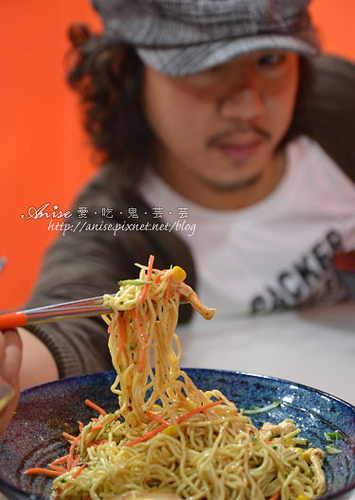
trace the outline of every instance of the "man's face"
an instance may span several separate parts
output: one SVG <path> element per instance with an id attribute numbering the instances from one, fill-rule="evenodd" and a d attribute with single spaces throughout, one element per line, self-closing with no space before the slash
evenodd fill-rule
<path id="1" fill-rule="evenodd" d="M 254 203 L 268 194 L 277 184 L 281 160 L 276 151 L 292 120 L 298 85 L 298 56 L 293 53 L 271 50 L 248 54 L 206 71 L 183 77 L 175 78 L 164 75 L 146 66 L 144 80 L 144 106 L 146 117 L 157 139 L 155 151 L 155 168 L 165 181 L 180 193 L 198 203 L 218 209 L 238 208 Z"/>

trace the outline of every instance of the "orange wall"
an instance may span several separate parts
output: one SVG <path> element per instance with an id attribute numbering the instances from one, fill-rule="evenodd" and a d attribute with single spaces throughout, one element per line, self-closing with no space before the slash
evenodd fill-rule
<path id="1" fill-rule="evenodd" d="M 67 26 L 74 21 L 85 20 L 95 27 L 101 26 L 86 0 L 14 0 L 10 2 L 0 2 L 0 160 L 0 257 L 5 256 L 7 261 L 0 274 L 0 310 L 18 308 L 27 297 L 37 275 L 44 250 L 57 234 L 48 230 L 48 220 L 21 220 L 21 214 L 26 214 L 30 206 L 38 207 L 47 202 L 64 210 L 68 209 L 73 198 L 79 188 L 95 171 L 85 137 L 81 131 L 75 96 L 66 88 L 63 58 L 68 47 L 65 34 Z M 355 38 L 353 24 L 355 9 L 355 0 L 314 0 L 312 11 L 325 50 L 355 60 Z"/>

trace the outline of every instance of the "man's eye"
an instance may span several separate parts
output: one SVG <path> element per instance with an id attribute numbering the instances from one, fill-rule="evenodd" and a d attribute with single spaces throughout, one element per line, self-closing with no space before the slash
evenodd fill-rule
<path id="1" fill-rule="evenodd" d="M 285 55 L 283 54 L 275 54 L 269 53 L 271 54 L 265 54 L 259 58 L 259 65 L 264 66 L 271 66 L 269 67 L 281 65 L 284 61 L 285 59 Z"/>

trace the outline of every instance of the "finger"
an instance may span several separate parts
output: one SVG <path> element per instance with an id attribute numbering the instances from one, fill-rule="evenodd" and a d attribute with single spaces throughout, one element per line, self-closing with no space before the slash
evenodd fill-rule
<path id="1" fill-rule="evenodd" d="M 0 433 L 3 432 L 10 421 L 19 399 L 20 391 L 19 373 L 20 369 L 22 354 L 22 343 L 19 335 L 16 330 L 9 330 L 3 333 L 0 333 L 0 346 L 1 350 L 0 365 L 0 388 L 3 392 L 2 402 L 0 405 Z"/>
<path id="2" fill-rule="evenodd" d="M 6 332 L 0 331 L 0 363 L 4 356 L 5 344 L 5 338 L 4 333 Z"/>
<path id="3" fill-rule="evenodd" d="M 18 403 L 20 394 L 19 390 L 17 390 L 10 393 L 9 397 L 6 401 L 6 402 L 5 406 L 1 404 L 2 408 L 0 412 L 0 434 L 4 431 L 11 420 L 11 419 L 16 408 Z"/>
<path id="4" fill-rule="evenodd" d="M 18 384 L 20 365 L 21 367 L 22 353 L 22 343 L 19 335 L 16 330 L 9 330 L 3 333 L 4 341 L 4 345 L 3 354 L 1 360 L 0 371 L 2 376 L 6 380 L 12 385 L 13 383 L 16 385 Z"/>

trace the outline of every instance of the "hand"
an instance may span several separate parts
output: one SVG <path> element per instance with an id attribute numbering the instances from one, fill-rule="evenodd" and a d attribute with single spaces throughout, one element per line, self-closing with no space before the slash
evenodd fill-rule
<path id="1" fill-rule="evenodd" d="M 5 407 L 0 411 L 0 434 L 3 432 L 10 421 L 18 403 L 20 392 L 19 374 L 20 370 L 22 355 L 22 343 L 19 335 L 16 330 L 8 330 L 4 332 L 0 332 L 0 386 L 6 384 L 13 390 L 13 395 L 7 403 Z"/>

